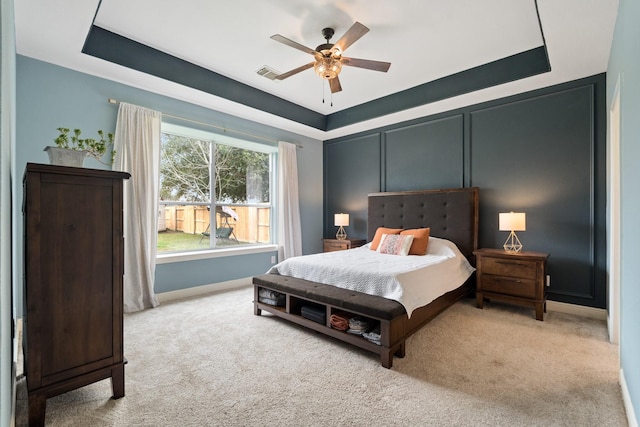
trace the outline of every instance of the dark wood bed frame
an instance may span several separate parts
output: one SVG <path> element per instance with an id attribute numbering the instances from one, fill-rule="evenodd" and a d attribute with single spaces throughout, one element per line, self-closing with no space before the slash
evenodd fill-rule
<path id="1" fill-rule="evenodd" d="M 266 274 L 253 278 L 254 290 L 254 314 L 259 315 L 264 311 L 378 354 L 384 367 L 391 369 L 394 355 L 404 357 L 406 339 L 439 314 L 465 295 L 474 290 L 474 275 L 460 287 L 441 296 L 432 302 L 413 311 L 410 319 L 401 303 L 381 297 L 365 294 L 333 286 L 275 274 Z M 368 229 L 368 242 L 372 239 L 378 227 L 399 228 L 407 229 L 431 227 L 431 236 L 445 238 L 454 242 L 474 266 L 473 251 L 477 249 L 478 239 L 478 187 L 456 189 L 376 193 L 369 194 Z M 361 337 L 331 328 L 329 318 L 335 311 L 345 311 L 379 321 L 381 332 L 381 345 L 375 344 Z M 286 297 L 286 307 L 279 307 L 259 302 L 258 292 L 260 287 L 284 293 Z M 301 316 L 301 308 L 304 304 L 325 310 L 326 322 L 321 324 Z"/>

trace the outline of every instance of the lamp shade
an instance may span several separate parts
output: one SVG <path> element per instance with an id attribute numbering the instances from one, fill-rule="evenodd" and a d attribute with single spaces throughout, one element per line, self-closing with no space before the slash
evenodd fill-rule
<path id="1" fill-rule="evenodd" d="M 337 226 L 348 226 L 349 224 L 349 214 L 341 213 L 339 213 L 334 215 L 334 225 Z"/>
<path id="2" fill-rule="evenodd" d="M 499 231 L 526 231 L 526 217 L 525 213 L 508 212 L 510 213 L 499 213 Z"/>

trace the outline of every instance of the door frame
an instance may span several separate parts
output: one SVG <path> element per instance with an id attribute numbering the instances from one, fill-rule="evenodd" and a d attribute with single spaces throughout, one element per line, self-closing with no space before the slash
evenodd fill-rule
<path id="1" fill-rule="evenodd" d="M 620 166 L 620 93 L 621 77 L 619 74 L 609 110 L 608 148 L 607 152 L 608 162 L 608 231 L 608 266 L 607 319 L 610 343 L 618 344 L 620 336 L 620 283 L 621 227 L 620 213 L 621 209 Z"/>

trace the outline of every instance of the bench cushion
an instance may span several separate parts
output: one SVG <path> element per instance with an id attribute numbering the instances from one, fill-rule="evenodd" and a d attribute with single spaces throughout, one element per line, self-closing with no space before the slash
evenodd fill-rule
<path id="1" fill-rule="evenodd" d="M 276 274 L 266 274 L 259 276 L 253 277 L 253 284 L 265 287 L 285 293 L 349 310 L 379 319 L 391 320 L 399 316 L 406 315 L 405 309 L 399 302 L 382 297 L 310 281 Z"/>

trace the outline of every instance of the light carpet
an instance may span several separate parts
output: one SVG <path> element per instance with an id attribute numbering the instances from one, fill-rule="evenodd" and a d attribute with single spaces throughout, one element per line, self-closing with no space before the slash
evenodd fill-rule
<path id="1" fill-rule="evenodd" d="M 125 316 L 126 397 L 112 401 L 110 380 L 105 380 L 47 400 L 46 424 L 52 426 L 494 426 L 627 426 L 619 384 L 616 347 L 608 342 L 605 322 L 554 312 L 546 313 L 544 322 L 534 320 L 533 310 L 490 302 L 480 311 L 472 298 L 461 300 L 408 339 L 405 359 L 395 358 L 392 370 L 384 369 L 375 355 L 269 315 L 254 316 L 251 287 L 161 305 L 157 308 Z M 18 384 L 17 425 L 26 425 L 26 389 L 24 379 Z"/>

